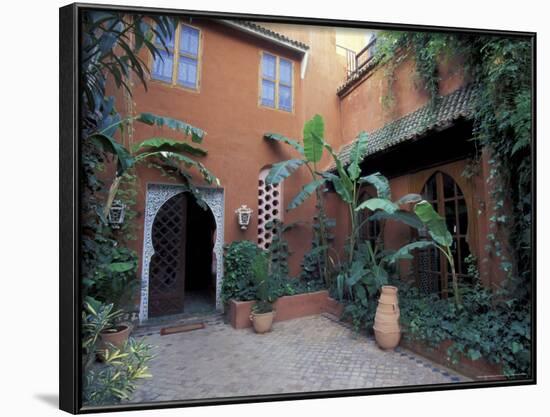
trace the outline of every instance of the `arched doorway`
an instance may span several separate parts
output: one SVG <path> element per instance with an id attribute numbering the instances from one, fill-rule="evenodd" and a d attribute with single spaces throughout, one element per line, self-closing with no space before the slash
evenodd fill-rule
<path id="1" fill-rule="evenodd" d="M 154 253 L 151 258 L 149 268 L 149 317 L 155 317 L 185 313 L 192 314 L 204 313 L 215 309 L 216 281 L 212 265 L 216 226 L 211 210 L 205 205 L 200 206 L 190 193 L 179 193 L 166 201 L 159 209 L 154 219 L 151 236 Z"/>
<path id="2" fill-rule="evenodd" d="M 184 219 L 177 228 L 184 231 L 185 242 L 178 245 L 175 241 L 165 250 L 178 251 L 184 256 L 184 261 L 177 264 L 178 270 L 173 276 L 184 275 L 182 282 L 175 283 L 179 313 L 179 307 L 183 302 L 183 309 L 186 313 L 193 309 L 192 301 L 196 301 L 195 297 L 185 298 L 186 292 L 193 293 L 202 292 L 203 299 L 208 300 L 208 309 L 214 304 L 216 311 L 223 311 L 223 305 L 221 301 L 221 285 L 223 276 L 224 212 L 224 192 L 223 188 L 205 187 L 196 187 L 204 203 L 203 207 L 198 207 L 185 186 L 174 184 L 160 184 L 152 183 L 147 185 L 145 210 L 144 215 L 143 246 L 139 318 L 141 323 L 146 322 L 157 307 L 150 308 L 152 292 L 153 281 L 162 280 L 162 276 L 156 278 L 151 275 L 152 267 L 161 262 L 153 259 L 159 248 L 152 243 L 161 239 L 160 227 L 165 221 L 160 218 L 175 219 L 168 212 L 185 210 Z M 154 312 L 153 316 L 173 314 L 176 306 L 169 312 Z M 212 277 L 210 281 L 201 281 L 208 267 L 208 277 Z M 174 196 L 182 196 L 167 204 Z M 200 258 L 196 254 L 195 249 L 201 252 Z M 175 224 L 168 224 L 169 227 L 176 228 Z M 164 268 L 165 273 L 171 270 Z M 201 309 L 205 304 L 200 302 Z M 183 287 L 183 296 L 180 292 Z M 160 231 L 154 232 L 154 228 Z M 164 233 L 168 233 L 165 227 Z"/>
<path id="3" fill-rule="evenodd" d="M 467 274 L 467 267 L 464 260 L 470 253 L 467 237 L 468 229 L 468 212 L 465 197 L 460 187 L 450 175 L 437 171 L 425 183 L 421 193 L 424 199 L 431 203 L 440 216 L 444 218 L 448 229 L 453 237 L 452 251 L 457 275 L 459 282 L 470 282 L 471 278 Z M 452 276 L 446 260 L 436 248 L 429 248 L 420 252 L 416 259 L 416 274 L 418 285 L 426 293 L 439 293 L 443 298 L 452 295 Z"/>

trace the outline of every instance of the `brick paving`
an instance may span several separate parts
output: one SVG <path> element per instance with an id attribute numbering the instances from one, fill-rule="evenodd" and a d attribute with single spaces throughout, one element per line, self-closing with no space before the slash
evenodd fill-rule
<path id="1" fill-rule="evenodd" d="M 326 315 L 307 317 L 275 323 L 272 332 L 262 335 L 255 334 L 252 329 L 235 330 L 219 316 L 212 316 L 208 318 L 204 329 L 164 336 L 160 336 L 157 330 L 139 329 L 134 333 L 138 337 L 144 335 L 149 343 L 157 346 L 156 355 L 150 366 L 153 378 L 141 382 L 131 402 L 147 402 L 286 393 L 426 384 L 461 382 L 469 379 L 399 347 L 396 351 L 381 351 L 373 339 L 355 334 L 350 328 Z"/>

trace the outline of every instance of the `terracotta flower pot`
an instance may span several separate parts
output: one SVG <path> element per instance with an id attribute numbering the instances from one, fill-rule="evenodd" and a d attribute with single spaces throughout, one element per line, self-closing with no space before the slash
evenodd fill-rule
<path id="1" fill-rule="evenodd" d="M 374 326 L 377 329 L 384 332 L 398 332 L 400 331 L 400 327 L 398 322 L 397 321 L 389 322 L 379 322 L 381 321 L 375 319 Z"/>
<path id="2" fill-rule="evenodd" d="M 399 312 L 393 313 L 386 313 L 378 311 L 377 310 L 375 319 L 381 322 L 398 322 L 400 317 L 400 313 Z"/>
<path id="3" fill-rule="evenodd" d="M 381 294 L 379 298 L 379 302 L 383 304 L 397 304 L 398 301 L 397 296 L 397 287 L 393 286 L 382 286 L 381 290 Z"/>
<path id="4" fill-rule="evenodd" d="M 272 326 L 273 321 L 275 314 L 275 310 L 270 312 L 258 314 L 256 313 L 251 313 L 250 318 L 253 324 L 253 327 L 256 333 L 262 334 L 270 331 Z"/>
<path id="5" fill-rule="evenodd" d="M 125 324 L 121 324 L 116 326 L 112 329 L 104 330 L 100 335 L 102 343 L 102 348 L 105 349 L 109 343 L 120 349 L 128 339 L 130 331 L 130 326 Z"/>
<path id="6" fill-rule="evenodd" d="M 380 303 L 379 301 L 377 309 L 377 313 L 379 312 L 383 313 L 392 314 L 399 313 L 399 308 L 397 304 L 395 303 L 390 304 Z"/>
<path id="7" fill-rule="evenodd" d="M 400 331 L 387 332 L 380 329 L 378 329 L 375 325 L 374 329 L 375 339 L 379 347 L 384 350 L 388 350 L 395 349 L 398 345 L 400 341 L 401 335 Z"/>
<path id="8" fill-rule="evenodd" d="M 382 349 L 394 349 L 399 343 L 401 335 L 401 332 L 399 323 L 400 313 L 398 305 L 397 288 L 392 286 L 383 286 L 381 290 L 378 306 L 376 312 L 373 329 L 377 343 Z"/>

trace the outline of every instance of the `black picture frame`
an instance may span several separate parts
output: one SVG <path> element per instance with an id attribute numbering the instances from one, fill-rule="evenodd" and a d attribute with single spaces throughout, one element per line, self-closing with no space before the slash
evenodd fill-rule
<path id="1" fill-rule="evenodd" d="M 288 400 L 307 399 L 451 390 L 471 388 L 485 388 L 537 384 L 536 363 L 536 193 L 536 62 L 536 33 L 465 28 L 385 23 L 377 22 L 323 19 L 307 17 L 272 16 L 251 14 L 156 8 L 75 3 L 59 8 L 60 63 L 60 115 L 59 119 L 60 133 L 60 176 L 59 180 L 60 192 L 59 207 L 60 211 L 59 308 L 60 312 L 59 321 L 60 336 L 59 343 L 59 409 L 74 414 L 100 412 L 154 409 Z M 532 248 L 532 304 L 532 377 L 527 379 L 492 382 L 469 382 L 457 384 L 420 385 L 403 387 L 358 389 L 321 392 L 279 394 L 255 396 L 244 396 L 214 399 L 130 404 L 82 408 L 81 396 L 80 331 L 80 314 L 81 296 L 79 287 L 80 197 L 79 174 L 80 170 L 79 123 L 79 23 L 82 12 L 88 10 L 110 10 L 170 15 L 185 15 L 193 17 L 254 20 L 259 22 L 266 21 L 284 23 L 378 29 L 466 32 L 513 37 L 529 37 L 532 43 L 532 79 L 533 109 L 532 130 L 533 134 L 532 149 L 532 197 L 533 219 Z"/>

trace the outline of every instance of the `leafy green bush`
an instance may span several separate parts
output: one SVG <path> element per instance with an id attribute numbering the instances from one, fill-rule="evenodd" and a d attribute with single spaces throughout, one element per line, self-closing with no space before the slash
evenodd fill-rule
<path id="1" fill-rule="evenodd" d="M 116 404 L 123 400 L 131 399 L 131 394 L 135 391 L 137 381 L 151 376 L 148 372 L 148 363 L 152 357 L 151 352 L 152 346 L 140 341 L 130 338 L 122 348 L 118 348 L 112 345 L 102 349 L 103 364 L 96 363 L 96 353 L 99 348 L 101 332 L 113 327 L 122 312 L 113 308 L 113 304 L 104 304 L 88 297 L 84 304 L 84 309 L 82 315 L 82 357 L 84 373 L 83 384 L 83 403 L 88 406 L 97 405 Z"/>
<path id="2" fill-rule="evenodd" d="M 256 295 L 256 285 L 254 281 L 254 275 L 252 267 L 255 258 L 258 254 L 265 253 L 254 242 L 246 241 L 235 241 L 225 247 L 226 251 L 224 257 L 224 278 L 222 284 L 221 297 L 224 303 L 231 299 L 242 301 L 247 301 L 254 300 Z M 321 290 L 324 286 L 323 282 L 318 280 L 314 281 L 304 281 L 300 279 L 288 277 L 286 274 L 276 273 L 270 273 L 271 290 L 276 298 Z M 277 271 L 281 271 L 280 267 Z"/>
<path id="3" fill-rule="evenodd" d="M 84 239 L 83 244 L 87 252 L 83 265 L 83 274 L 82 283 L 85 296 L 90 296 L 99 301 L 106 303 L 112 303 L 118 308 L 124 307 L 127 300 L 133 293 L 137 284 L 137 254 L 131 249 L 118 245 L 116 240 L 97 232 L 94 239 Z"/>
<path id="4" fill-rule="evenodd" d="M 221 296 L 222 301 L 226 302 L 231 299 L 242 301 L 246 301 L 253 300 L 255 296 L 255 285 L 253 279 L 254 277 L 252 268 L 252 264 L 257 254 L 262 253 L 261 249 L 253 242 L 245 240 L 243 241 L 235 241 L 225 247 L 226 250 L 224 256 L 224 278 L 222 283 Z"/>
<path id="5" fill-rule="evenodd" d="M 447 339 L 453 342 L 447 353 L 452 362 L 457 362 L 461 354 L 473 360 L 484 358 L 494 364 L 502 365 L 504 374 L 509 377 L 530 375 L 531 369 L 530 355 L 531 345 L 531 337 L 530 312 L 514 300 L 507 300 L 477 284 L 469 287 L 464 286 L 460 288 L 463 301 L 460 307 L 448 299 L 441 299 L 436 295 L 424 295 L 416 288 L 400 282 L 394 282 L 399 288 L 399 299 L 402 323 L 406 329 L 406 337 L 424 342 L 434 346 Z"/>

